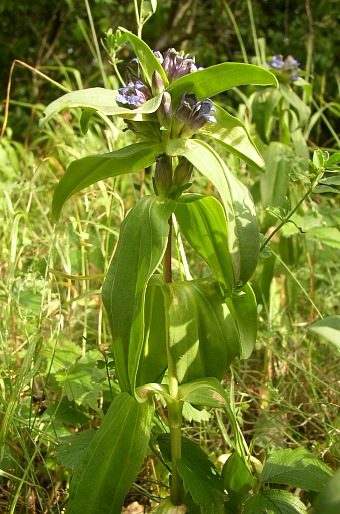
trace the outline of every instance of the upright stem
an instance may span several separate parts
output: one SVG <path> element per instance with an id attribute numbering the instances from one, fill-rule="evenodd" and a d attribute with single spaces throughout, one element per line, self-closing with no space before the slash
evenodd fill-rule
<path id="1" fill-rule="evenodd" d="M 170 300 L 169 296 L 165 302 L 166 329 L 167 337 L 167 351 L 168 369 L 169 391 L 172 400 L 168 402 L 168 417 L 171 441 L 171 456 L 172 464 L 171 487 L 171 497 L 172 503 L 176 506 L 181 505 L 183 500 L 184 492 L 182 480 L 179 474 L 177 466 L 177 462 L 181 457 L 181 437 L 182 415 L 183 402 L 178 401 L 178 381 L 173 360 L 169 350 L 169 326 L 170 322 L 169 318 Z M 167 284 L 172 282 L 171 257 L 172 242 L 172 219 L 170 216 L 169 221 L 169 232 L 167 245 L 163 263 L 163 272 L 164 280 Z"/>

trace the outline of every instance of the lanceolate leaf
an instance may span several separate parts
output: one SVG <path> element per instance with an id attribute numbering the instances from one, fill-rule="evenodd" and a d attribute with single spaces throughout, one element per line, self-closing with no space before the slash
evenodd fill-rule
<path id="1" fill-rule="evenodd" d="M 235 87 L 248 84 L 269 85 L 278 86 L 276 77 L 269 71 L 254 65 L 239 63 L 231 63 L 227 62 L 216 65 L 184 76 L 172 83 L 166 90 L 170 92 L 175 107 L 180 100 L 184 93 L 195 93 L 198 100 L 213 96 L 226 90 Z"/>
<path id="2" fill-rule="evenodd" d="M 93 437 L 75 474 L 70 487 L 70 504 L 68 508 L 68 514 L 98 514 L 120 514 L 125 497 L 129 489 L 136 477 L 142 464 L 148 445 L 154 409 L 153 403 L 148 402 L 140 403 L 127 393 L 121 393 L 113 401 L 104 419 L 102 424 Z"/>
<path id="3" fill-rule="evenodd" d="M 193 164 L 196 169 L 206 176 L 217 188 L 222 198 L 226 211 L 228 226 L 228 245 L 233 268 L 234 280 L 234 286 L 240 287 L 247 282 L 253 273 L 257 264 L 260 246 L 259 229 L 254 204 L 248 189 L 232 174 L 217 153 L 206 143 L 202 141 L 190 139 L 191 140 L 172 140 L 167 143 L 166 150 L 169 155 L 183 155 Z"/>
<path id="4" fill-rule="evenodd" d="M 162 145 L 151 143 L 136 143 L 126 147 L 106 154 L 89 156 L 72 162 L 59 182 L 54 192 L 52 206 L 52 217 L 56 222 L 59 218 L 62 207 L 66 200 L 72 196 L 77 192 L 101 180 L 132 172 L 136 172 L 152 164 L 155 160 L 157 155 L 162 152 Z"/>
<path id="5" fill-rule="evenodd" d="M 165 251 L 169 227 L 168 219 L 177 204 L 172 200 L 155 197 L 146 196 L 138 202 L 123 221 L 117 248 L 114 255 L 103 287 L 103 300 L 111 325 L 117 375 L 122 389 L 133 393 L 144 340 L 144 317 L 145 295 L 148 282 L 160 263 Z"/>
<path id="6" fill-rule="evenodd" d="M 216 122 L 206 124 L 201 132 L 216 140 L 224 146 L 231 153 L 235 155 L 244 161 L 250 166 L 260 171 L 264 171 L 265 164 L 261 155 L 250 137 L 244 124 L 239 120 L 228 113 L 216 104 L 214 106 L 216 110 L 215 114 Z"/>
<path id="7" fill-rule="evenodd" d="M 256 341 L 258 321 L 256 297 L 250 285 L 245 283 L 241 290 L 244 294 L 228 297 L 225 300 L 237 326 L 239 332 L 241 348 L 241 352 L 240 357 L 244 359 L 249 358 L 253 350 Z"/>
<path id="8" fill-rule="evenodd" d="M 46 107 L 44 112 L 45 116 L 39 121 L 41 129 L 55 114 L 63 110 L 77 107 L 86 108 L 90 108 L 104 115 L 114 115 L 128 119 L 139 121 L 143 120 L 143 115 L 149 114 L 155 112 L 158 108 L 161 101 L 162 95 L 158 95 L 146 102 L 137 109 L 131 110 L 117 105 L 116 100 L 119 91 L 96 87 L 71 92 L 61 96 Z"/>
<path id="9" fill-rule="evenodd" d="M 206 197 L 197 195 L 197 201 L 185 202 L 185 194 L 182 202 L 178 203 L 175 213 L 182 232 L 190 244 L 196 251 L 207 263 L 214 273 L 216 278 L 230 291 L 234 288 L 233 271 L 228 246 L 228 238 L 227 225 L 224 211 L 220 202 L 212 196 Z"/>
<path id="10" fill-rule="evenodd" d="M 163 79 L 165 87 L 168 85 L 168 80 L 164 71 L 160 63 L 152 51 L 147 44 L 135 35 L 123 27 L 119 27 L 131 44 L 138 59 L 138 62 L 142 69 L 144 73 L 146 80 L 151 87 L 152 81 L 152 77 L 156 69 Z"/>
<path id="11" fill-rule="evenodd" d="M 170 302 L 169 317 L 170 321 L 169 334 L 169 351 L 176 373 L 177 378 L 180 384 L 205 377 L 214 377 L 221 380 L 232 361 L 240 352 L 239 335 L 234 321 L 225 303 L 220 291 L 219 285 L 216 281 L 207 279 L 185 281 L 164 286 L 170 296 Z"/>

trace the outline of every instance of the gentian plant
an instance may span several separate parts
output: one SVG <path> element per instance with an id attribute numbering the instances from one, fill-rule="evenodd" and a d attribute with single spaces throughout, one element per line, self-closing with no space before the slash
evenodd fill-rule
<path id="1" fill-rule="evenodd" d="M 156 512 L 224 513 L 226 504 L 234 512 L 241 498 L 240 491 L 249 489 L 253 483 L 247 450 L 238 430 L 236 419 L 221 382 L 234 357 L 248 358 L 254 346 L 257 328 L 257 304 L 249 282 L 257 264 L 260 247 L 260 234 L 254 206 L 249 191 L 228 168 L 215 148 L 233 153 L 255 170 L 264 170 L 263 160 L 243 124 L 212 101 L 211 97 L 232 87 L 250 84 L 277 86 L 277 80 L 270 71 L 253 65 L 226 62 L 206 69 L 197 68 L 194 58 L 169 49 L 164 55 L 152 51 L 140 38 L 122 28 L 119 38 L 131 44 L 136 55 L 137 72 L 128 69 L 128 83 L 117 91 L 95 88 L 69 93 L 48 105 L 43 124 L 62 108 L 84 107 L 82 126 L 86 126 L 91 114 L 119 116 L 139 141 L 108 154 L 88 156 L 71 163 L 55 189 L 52 208 L 53 220 L 58 221 L 64 202 L 74 194 L 97 181 L 134 172 L 153 165 L 154 195 L 143 196 L 129 212 L 121 225 L 119 239 L 101 292 L 111 328 L 115 370 L 121 392 L 114 399 L 87 449 L 71 483 L 69 514 L 120 513 L 125 497 L 141 466 L 148 448 L 155 410 L 154 397 L 160 398 L 167 406 L 168 428 L 155 439 L 159 456 L 170 471 L 170 496 L 161 503 Z M 190 404 L 197 409 L 223 407 L 229 415 L 235 438 L 235 455 L 221 476 L 198 445 L 181 436 L 183 406 Z M 181 233 L 210 269 L 208 278 L 172 280 L 173 220 Z M 221 200 L 189 191 L 193 170 L 205 175 L 218 191 Z M 236 490 L 231 479 L 237 467 L 241 481 Z"/>

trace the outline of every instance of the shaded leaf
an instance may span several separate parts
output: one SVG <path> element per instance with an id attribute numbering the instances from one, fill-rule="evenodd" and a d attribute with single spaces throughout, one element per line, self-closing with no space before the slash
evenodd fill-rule
<path id="1" fill-rule="evenodd" d="M 252 496 L 249 499 L 245 504 L 243 514 L 265 513 L 268 514 L 306 514 L 307 510 L 305 506 L 297 496 L 288 491 L 272 489 Z"/>
<path id="2" fill-rule="evenodd" d="M 252 109 L 253 119 L 260 137 L 265 143 L 269 143 L 273 122 L 273 113 L 277 105 L 281 98 L 281 93 L 276 89 L 271 87 L 260 90 L 255 94 L 252 101 Z"/>
<path id="3" fill-rule="evenodd" d="M 254 479 L 246 464 L 239 454 L 235 451 L 226 461 L 223 467 L 222 474 L 222 478 L 224 487 L 228 492 L 228 506 L 237 511 L 244 497 L 252 487 L 254 483 Z"/>
<path id="4" fill-rule="evenodd" d="M 260 478 L 260 483 L 270 483 L 290 485 L 307 490 L 316 491 L 320 491 L 326 483 L 328 478 L 332 475 L 332 470 L 318 458 L 307 450 L 303 448 L 292 449 L 288 448 L 286 449 L 277 451 L 269 457 L 264 466 Z"/>
<path id="5" fill-rule="evenodd" d="M 95 434 L 95 430 L 91 428 L 92 429 L 84 430 L 78 434 L 64 437 L 60 438 L 60 445 L 57 451 L 56 456 L 57 461 L 63 466 L 67 468 L 77 469 L 83 457 L 86 450 Z"/>
<path id="6" fill-rule="evenodd" d="M 55 221 L 58 221 L 63 204 L 72 196 L 77 192 L 101 180 L 111 177 L 133 172 L 139 171 L 155 162 L 156 156 L 162 152 L 162 145 L 149 143 L 136 143 L 129 146 L 110 153 L 85 157 L 72 162 L 59 182 L 54 192 L 52 206 L 52 216 Z"/>
<path id="7" fill-rule="evenodd" d="M 148 402 L 140 403 L 127 393 L 121 393 L 113 401 L 100 427 L 95 433 L 71 482 L 70 491 L 70 503 L 68 509 L 68 514 L 93 514 L 97 512 L 104 514 L 120 514 L 125 497 L 136 476 L 142 464 L 148 445 L 154 409 L 153 404 Z"/>
<path id="8" fill-rule="evenodd" d="M 339 514 L 340 510 L 340 468 L 334 474 L 327 482 L 325 486 L 318 495 L 313 505 L 313 513 L 316 514 L 320 513 L 325 514 Z"/>

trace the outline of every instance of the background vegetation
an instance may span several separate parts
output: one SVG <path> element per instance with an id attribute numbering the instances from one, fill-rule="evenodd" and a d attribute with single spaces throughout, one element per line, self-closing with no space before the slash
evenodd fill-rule
<path id="1" fill-rule="evenodd" d="M 67 502 L 67 487 L 82 447 L 72 454 L 64 437 L 98 426 L 116 389 L 112 356 L 105 351 L 111 342 L 99 292 L 107 264 L 117 241 L 119 224 L 132 203 L 152 188 L 147 171 L 144 178 L 138 174 L 100 183 L 66 204 L 60 224 L 54 228 L 49 217 L 53 190 L 68 164 L 78 157 L 120 148 L 132 136 L 122 131 L 124 124 L 118 120 L 108 126 L 96 119 L 85 136 L 79 129 L 80 111 L 64 112 L 40 132 L 38 125 L 44 106 L 67 90 L 97 86 L 118 87 L 119 81 L 105 51 L 101 47 L 102 68 L 93 34 L 100 40 L 109 28 L 116 29 L 120 24 L 136 33 L 135 2 L 104 0 L 89 3 L 82 1 L 14 2 L 0 0 L 1 121 L 6 120 L 6 89 L 11 78 L 10 101 L 6 129 L 0 144 L 0 307 L 1 350 L 0 361 L 1 412 L 0 439 L 0 510 L 4 512 L 60 513 Z M 339 302 L 339 222 L 338 193 L 326 192 L 314 195 L 302 204 L 294 220 L 300 232 L 289 223 L 272 241 L 273 256 L 262 261 L 252 281 L 258 298 L 260 328 L 257 347 L 248 361 L 234 363 L 225 385 L 231 391 L 240 424 L 254 455 L 262 462 L 274 449 L 305 446 L 336 470 L 340 460 L 338 348 L 307 330 L 312 321 L 335 313 Z M 337 49 L 339 38 L 337 2 L 282 1 L 163 1 L 142 32 L 150 47 L 165 51 L 170 45 L 196 55 L 196 64 L 206 66 L 227 60 L 263 64 L 262 57 L 280 54 L 296 56 L 312 89 L 296 90 L 311 110 L 303 129 L 303 139 L 310 155 L 317 146 L 331 154 L 340 148 L 336 130 L 339 114 Z M 212 460 L 222 460 L 233 445 L 228 421 L 220 411 L 213 413 L 188 411 L 186 433 L 204 445 Z M 147 505 L 164 493 L 167 484 L 161 464 L 150 454 L 126 505 L 135 501 Z M 219 101 L 246 123 L 262 152 L 267 151 L 268 141 L 262 141 L 252 102 L 256 90 L 242 89 L 219 96 Z M 229 166 L 252 190 L 264 233 L 280 222 L 274 216 L 267 218 L 262 192 L 264 178 L 226 154 Z M 299 174 L 307 176 L 308 167 L 291 139 L 288 145 L 294 152 L 286 193 L 274 206 L 283 208 L 286 195 L 294 207 L 305 188 Z M 134 56 L 127 46 L 117 53 L 119 71 L 125 77 L 126 63 Z M 188 254 L 188 260 L 194 277 L 205 275 L 204 265 Z M 211 189 L 211 184 L 196 176 L 194 186 L 197 193 Z M 279 129 L 273 128 L 271 142 L 281 142 Z M 21 61 L 9 75 L 13 59 Z M 302 498 L 308 507 L 311 499 L 305 494 Z M 159 404 L 159 419 L 166 415 Z M 36 70 L 56 81 L 54 85 Z"/>

